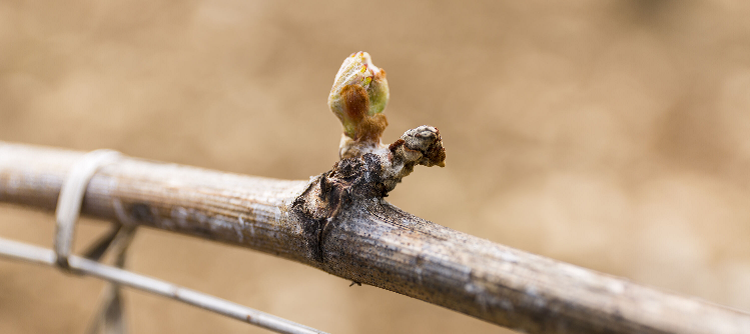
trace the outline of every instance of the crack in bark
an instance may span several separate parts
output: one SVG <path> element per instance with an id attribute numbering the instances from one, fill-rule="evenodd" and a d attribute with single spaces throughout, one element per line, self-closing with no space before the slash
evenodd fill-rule
<path id="1" fill-rule="evenodd" d="M 350 207 L 356 206 L 359 201 L 374 198 L 381 198 L 387 196 L 387 188 L 382 177 L 382 162 L 379 156 L 370 152 L 360 157 L 343 159 L 334 164 L 331 170 L 316 177 L 302 194 L 292 203 L 292 210 L 302 217 L 302 225 L 309 250 L 317 261 L 325 263 L 325 254 L 323 247 L 328 232 L 338 224 L 338 219 L 341 212 L 348 211 Z"/>
<path id="2" fill-rule="evenodd" d="M 324 245 L 327 234 L 339 224 L 339 218 L 342 212 L 348 212 L 365 200 L 385 197 L 403 178 L 411 173 L 415 165 L 434 166 L 444 166 L 445 152 L 439 130 L 430 126 L 421 126 L 405 132 L 400 139 L 388 146 L 384 146 L 358 156 L 342 159 L 334 164 L 331 170 L 318 176 L 311 181 L 307 189 L 292 203 L 292 209 L 300 216 L 308 249 L 313 258 L 320 263 L 325 263 Z"/>

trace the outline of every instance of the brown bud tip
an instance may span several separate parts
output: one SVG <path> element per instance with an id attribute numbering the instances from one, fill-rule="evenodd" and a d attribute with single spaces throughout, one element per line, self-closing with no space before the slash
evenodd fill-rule
<path id="1" fill-rule="evenodd" d="M 349 119 L 356 123 L 361 122 L 367 113 L 369 106 L 369 99 L 366 90 L 359 84 L 345 86 L 340 93 L 343 95 L 345 107 L 344 111 Z"/>

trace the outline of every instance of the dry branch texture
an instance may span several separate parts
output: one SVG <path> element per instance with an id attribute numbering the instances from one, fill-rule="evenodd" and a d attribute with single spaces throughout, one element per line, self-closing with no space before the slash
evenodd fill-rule
<path id="1" fill-rule="evenodd" d="M 740 334 L 750 330 L 750 314 L 692 299 L 664 293 L 592 271 L 520 251 L 438 225 L 404 212 L 382 200 L 385 170 L 391 164 L 374 154 L 366 154 L 360 157 L 340 160 L 330 171 L 308 181 L 286 181 L 243 176 L 170 164 L 163 164 L 126 158 L 103 168 L 90 180 L 82 206 L 82 213 L 131 225 L 138 224 L 251 248 L 319 268 L 333 275 L 400 293 L 527 333 L 651 333 Z M 58 153 L 52 149 L 0 143 L 0 202 L 8 202 L 40 208 L 50 207 L 50 194 L 58 193 L 66 171 L 73 167 L 75 152 Z"/>
<path id="2" fill-rule="evenodd" d="M 403 210 L 454 229 L 563 261 L 750 311 L 750 189 L 750 125 L 746 116 L 750 106 L 750 9 L 745 2 L 654 1 L 554 3 L 543 1 L 505 1 L 432 3 L 391 1 L 331 4 L 267 1 L 139 1 L 124 3 L 0 2 L 0 140 L 88 150 L 107 147 L 130 155 L 240 173 L 301 180 L 329 169 L 336 159 L 341 126 L 328 110 L 325 97 L 343 55 L 367 49 L 388 72 L 392 92 L 384 141 L 391 142 L 407 129 L 425 123 L 439 127 L 451 155 L 446 169 L 418 169 L 387 198 Z M 346 288 L 349 282 L 313 269 L 246 250 L 148 230 L 134 241 L 131 268 L 335 333 L 497 333 L 498 328 L 477 320 L 369 286 Z M 92 313 L 101 284 L 41 269 L 0 261 L 0 333 L 81 332 Z M 239 323 L 153 297 L 127 292 L 125 297 L 134 333 L 256 331 Z M 48 246 L 52 244 L 52 217 L 5 205 L 0 208 L 0 234 Z M 105 227 L 84 221 L 77 244 L 92 240 Z M 369 18 L 377 18 L 384 23 L 371 29 Z"/>

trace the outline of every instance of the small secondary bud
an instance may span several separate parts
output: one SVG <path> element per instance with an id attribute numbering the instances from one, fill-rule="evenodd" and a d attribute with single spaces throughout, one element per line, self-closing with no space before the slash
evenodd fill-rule
<path id="1" fill-rule="evenodd" d="M 344 128 L 344 134 L 356 142 L 369 142 L 373 144 L 379 144 L 380 137 L 387 124 L 387 120 L 382 113 L 386 106 L 389 96 L 388 84 L 385 75 L 385 71 L 375 66 L 367 52 L 357 52 L 346 58 L 337 74 L 327 102 L 331 110 L 340 120 Z"/>
<path id="2" fill-rule="evenodd" d="M 446 156 L 439 130 L 431 126 L 424 125 L 407 131 L 400 137 L 404 142 L 404 147 L 411 151 L 419 152 L 421 156 L 417 161 L 418 164 L 429 167 L 434 166 L 445 167 L 445 160 Z"/>

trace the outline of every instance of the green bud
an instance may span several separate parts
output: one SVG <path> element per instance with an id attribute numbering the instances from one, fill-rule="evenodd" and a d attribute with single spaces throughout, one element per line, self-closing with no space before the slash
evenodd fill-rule
<path id="1" fill-rule="evenodd" d="M 381 135 L 387 124 L 385 116 L 381 114 L 385 108 L 389 97 L 389 91 L 385 71 L 375 66 L 367 52 L 357 52 L 345 59 L 335 78 L 328 100 L 330 109 L 340 120 L 344 128 L 344 134 L 355 141 L 379 141 Z"/>

